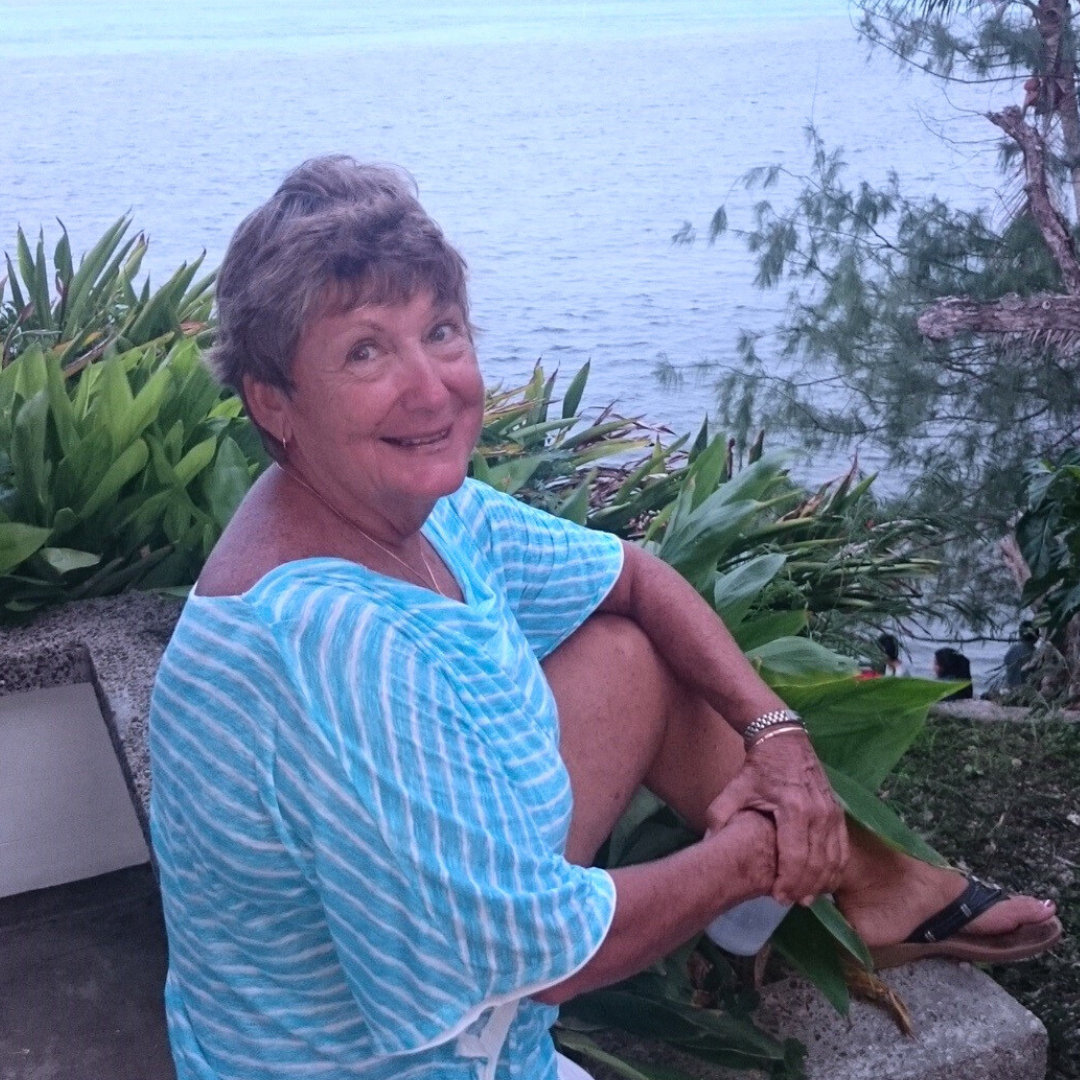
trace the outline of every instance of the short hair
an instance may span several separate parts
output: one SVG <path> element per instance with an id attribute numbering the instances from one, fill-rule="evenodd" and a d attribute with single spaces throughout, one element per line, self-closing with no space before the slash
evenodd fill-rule
<path id="1" fill-rule="evenodd" d="M 419 204 L 415 184 L 405 172 L 391 166 L 363 164 L 343 154 L 310 159 L 289 173 L 271 198 L 242 221 L 231 238 L 216 284 L 218 335 L 206 358 L 218 379 L 242 395 L 244 376 L 292 392 L 291 366 L 303 329 L 321 314 L 339 314 L 365 304 L 407 303 L 422 290 L 430 289 L 438 303 L 457 304 L 469 326 L 465 261 Z"/>

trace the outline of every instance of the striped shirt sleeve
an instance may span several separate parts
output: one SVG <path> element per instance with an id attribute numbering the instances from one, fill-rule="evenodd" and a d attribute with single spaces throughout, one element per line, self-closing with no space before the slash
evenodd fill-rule
<path id="1" fill-rule="evenodd" d="M 462 1032 L 484 1009 L 537 992 L 566 978 L 589 960 L 604 939 L 614 913 L 614 883 L 604 871 L 572 866 L 539 835 L 533 811 L 510 765 L 486 732 L 483 711 L 413 631 L 330 589 L 317 602 L 309 595 L 303 618 L 281 633 L 282 652 L 319 731 L 282 733 L 277 792 L 307 857 L 307 874 L 320 893 L 337 953 L 380 1053 L 399 1054 L 440 1044 Z"/>
<path id="2" fill-rule="evenodd" d="M 492 557 L 500 566 L 506 595 L 517 620 L 535 654 L 542 659 L 566 639 L 594 612 L 618 579 L 623 563 L 622 543 L 614 535 L 587 528 L 529 506 L 519 500 L 474 482 L 474 490 L 482 499 L 489 528 Z"/>

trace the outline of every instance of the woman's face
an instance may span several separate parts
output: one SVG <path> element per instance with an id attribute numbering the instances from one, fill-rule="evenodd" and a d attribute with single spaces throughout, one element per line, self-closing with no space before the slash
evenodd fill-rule
<path id="1" fill-rule="evenodd" d="M 484 390 L 467 324 L 458 305 L 437 303 L 430 292 L 422 292 L 405 304 L 365 305 L 342 314 L 322 315 L 303 331 L 292 366 L 293 394 L 276 391 L 272 418 L 257 417 L 266 429 L 288 440 L 287 463 L 340 509 L 361 521 L 383 520 L 405 524 L 427 514 L 437 499 L 460 488 L 483 421 Z"/>

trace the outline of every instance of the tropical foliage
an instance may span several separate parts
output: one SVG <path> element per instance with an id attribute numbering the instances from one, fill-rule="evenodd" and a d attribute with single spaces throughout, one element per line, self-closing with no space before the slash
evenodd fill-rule
<path id="1" fill-rule="evenodd" d="M 21 228 L 17 231 L 15 263 L 6 253 L 7 276 L 0 281 L 0 367 L 35 344 L 59 361 L 68 375 L 100 357 L 155 343 L 167 344 L 178 338 L 202 334 L 208 327 L 211 313 L 213 272 L 196 280 L 203 256 L 179 268 L 161 288 L 152 293 L 148 276 L 137 290 L 135 283 L 149 244 L 144 235 L 127 236 L 131 219 L 122 218 L 116 221 L 74 268 L 68 234 L 63 226 L 49 267 L 42 233 L 33 252 Z"/>
<path id="2" fill-rule="evenodd" d="M 1023 603 L 1041 609 L 1050 634 L 1058 634 L 1080 611 L 1080 450 L 1073 449 L 1054 462 L 1040 462 L 1032 466 L 1027 477 L 1025 489 L 1027 505 L 1016 526 L 1017 541 L 1031 574 L 1024 588 Z"/>

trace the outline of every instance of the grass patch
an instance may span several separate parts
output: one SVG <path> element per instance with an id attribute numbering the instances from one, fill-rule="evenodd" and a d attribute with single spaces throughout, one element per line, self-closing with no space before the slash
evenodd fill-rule
<path id="1" fill-rule="evenodd" d="M 1024 723 L 986 723 L 933 719 L 884 785 L 883 795 L 939 851 L 960 866 L 1014 891 L 1029 892 L 1056 900 L 1066 935 L 1052 954 L 1022 964 L 989 968 L 990 975 L 1046 1025 L 1050 1039 L 1048 1080 L 1080 1080 L 1080 724 L 1038 719 Z"/>

